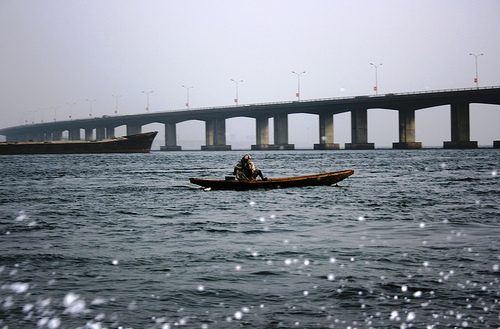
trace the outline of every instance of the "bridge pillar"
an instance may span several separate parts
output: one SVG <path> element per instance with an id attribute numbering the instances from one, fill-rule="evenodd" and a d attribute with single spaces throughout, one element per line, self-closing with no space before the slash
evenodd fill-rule
<path id="1" fill-rule="evenodd" d="M 58 130 L 59 131 L 53 131 L 52 134 L 52 140 L 55 141 L 61 141 L 62 137 L 62 131 Z"/>
<path id="2" fill-rule="evenodd" d="M 345 149 L 374 149 L 374 143 L 368 143 L 367 124 L 367 108 L 360 108 L 351 110 L 351 143 L 345 143 Z"/>
<path id="3" fill-rule="evenodd" d="M 332 113 L 328 114 L 323 113 L 319 115 L 319 144 L 314 144 L 314 149 L 318 150 L 335 149 L 339 149 L 339 144 L 334 144 L 334 118 Z"/>
<path id="4" fill-rule="evenodd" d="M 37 132 L 34 137 L 34 140 L 37 141 L 45 141 L 45 134 L 42 132 Z"/>
<path id="5" fill-rule="evenodd" d="M 101 126 L 103 127 L 97 127 L 96 130 L 96 140 L 101 140 L 106 138 L 106 132 L 105 127 Z"/>
<path id="6" fill-rule="evenodd" d="M 20 134 L 8 134 L 4 135 L 5 137 L 5 141 L 9 142 L 12 141 L 22 141 L 21 138 L 22 138 Z"/>
<path id="7" fill-rule="evenodd" d="M 45 134 L 45 141 L 51 141 L 55 140 L 53 138 L 53 132 L 48 132 L 46 133 Z"/>
<path id="8" fill-rule="evenodd" d="M 28 131 L 25 135 L 25 141 L 35 141 L 35 136 L 33 132 Z"/>
<path id="9" fill-rule="evenodd" d="M 115 137 L 115 127 L 106 127 L 106 137 L 107 139 L 111 139 Z"/>
<path id="10" fill-rule="evenodd" d="M 267 117 L 258 117 L 260 118 L 256 118 L 256 145 L 251 145 L 251 149 L 254 150 L 264 150 L 269 149 L 269 118 Z"/>
<path id="11" fill-rule="evenodd" d="M 30 132 L 26 132 L 19 136 L 20 137 L 19 141 L 31 141 L 35 140 L 33 138 L 33 134 Z"/>
<path id="12" fill-rule="evenodd" d="M 131 135 L 140 134 L 141 132 L 142 126 L 140 125 L 135 125 L 127 124 L 126 127 L 126 133 L 128 136 Z"/>
<path id="13" fill-rule="evenodd" d="M 165 146 L 161 146 L 160 149 L 163 151 L 180 151 L 182 146 L 178 146 L 176 140 L 176 123 L 174 122 L 167 122 L 163 125 L 165 125 Z"/>
<path id="14" fill-rule="evenodd" d="M 68 129 L 68 139 L 71 140 L 80 140 L 80 129 L 78 128 Z"/>
<path id="15" fill-rule="evenodd" d="M 92 140 L 94 139 L 93 136 L 93 128 L 85 128 L 85 140 L 90 141 L 88 140 Z"/>
<path id="16" fill-rule="evenodd" d="M 459 103 L 451 103 L 451 141 L 445 141 L 443 147 L 446 149 L 469 149 L 478 147 L 477 141 L 470 141 L 470 116 L 469 103 L 463 102 Z"/>
<path id="17" fill-rule="evenodd" d="M 231 150 L 231 146 L 226 144 L 226 140 L 225 131 L 226 133 L 225 124 L 225 118 L 214 118 L 206 120 L 206 144 L 200 148 L 203 150 L 208 150 L 212 151 L 219 150 Z"/>
<path id="18" fill-rule="evenodd" d="M 422 142 L 415 142 L 415 110 L 413 109 L 398 110 L 399 120 L 399 143 L 393 143 L 393 149 L 418 149 L 422 148 Z"/>
<path id="19" fill-rule="evenodd" d="M 274 116 L 274 145 L 270 145 L 268 149 L 279 150 L 294 150 L 294 145 L 288 143 L 288 114 L 278 114 Z"/>

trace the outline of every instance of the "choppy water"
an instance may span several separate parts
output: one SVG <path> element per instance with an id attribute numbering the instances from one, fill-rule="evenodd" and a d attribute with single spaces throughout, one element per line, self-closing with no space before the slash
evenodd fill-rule
<path id="1" fill-rule="evenodd" d="M 500 181 L 499 177 L 500 150 L 455 150 L 292 151 L 251 153 L 255 162 L 269 178 L 351 169 L 357 172 L 337 186 L 239 192 L 229 191 L 204 191 L 188 184 L 188 177 L 220 178 L 229 173 L 244 152 L 188 152 L 123 155 L 0 156 L 0 328 L 238 328 L 498 328 L 500 324 Z"/>

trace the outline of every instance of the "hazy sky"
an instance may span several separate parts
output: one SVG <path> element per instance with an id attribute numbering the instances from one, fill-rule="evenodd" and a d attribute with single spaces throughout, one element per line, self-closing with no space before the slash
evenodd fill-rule
<path id="1" fill-rule="evenodd" d="M 235 83 L 230 79 L 243 80 L 239 85 L 240 104 L 294 100 L 298 77 L 290 72 L 307 72 L 301 76 L 301 99 L 309 99 L 374 94 L 375 68 L 369 63 L 384 64 L 378 68 L 379 93 L 391 93 L 474 87 L 475 61 L 469 53 L 484 53 L 479 58 L 479 86 L 500 86 L 500 0 L 406 0 L 385 1 L 287 0 L 239 1 L 177 0 L 173 1 L 39 0 L 0 0 L 0 128 L 22 124 L 24 120 L 61 120 L 69 118 L 71 103 L 73 118 L 87 118 L 90 111 L 90 99 L 94 99 L 92 110 L 94 116 L 113 115 L 115 108 L 115 96 L 120 95 L 118 109 L 119 114 L 145 113 L 146 95 L 141 91 L 154 91 L 149 95 L 150 111 L 182 109 L 186 100 L 186 90 L 182 85 L 190 86 L 190 104 L 191 108 L 231 105 L 235 96 Z M 427 145 L 442 145 L 442 140 L 450 140 L 449 107 L 416 112 L 417 140 Z M 500 140 L 500 106 L 471 105 L 471 139 L 490 146 L 493 139 Z M 398 140 L 397 111 L 369 110 L 369 142 L 387 146 Z M 309 145 L 319 142 L 317 118 L 311 115 L 290 117 L 290 143 Z M 254 145 L 255 123 L 252 119 L 231 119 L 227 123 L 228 143 L 242 140 Z M 350 142 L 350 117 L 346 114 L 335 117 L 335 142 Z M 204 138 L 202 123 L 184 123 L 178 126 L 179 139 Z"/>

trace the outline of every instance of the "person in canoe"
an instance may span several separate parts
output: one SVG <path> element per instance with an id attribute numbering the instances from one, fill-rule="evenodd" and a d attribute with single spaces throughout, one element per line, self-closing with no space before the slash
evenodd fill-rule
<path id="1" fill-rule="evenodd" d="M 233 173 L 237 178 L 239 180 L 255 180 L 258 176 L 263 180 L 267 180 L 267 178 L 263 176 L 261 169 L 256 169 L 254 164 L 251 160 L 251 156 L 249 154 L 245 154 L 240 161 L 234 168 Z"/>

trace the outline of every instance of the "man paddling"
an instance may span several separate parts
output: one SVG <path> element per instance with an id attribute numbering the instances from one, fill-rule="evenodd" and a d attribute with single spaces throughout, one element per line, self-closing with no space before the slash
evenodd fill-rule
<path id="1" fill-rule="evenodd" d="M 251 156 L 249 154 L 245 154 L 238 164 L 234 168 L 233 173 L 237 178 L 239 180 L 255 180 L 258 176 L 263 180 L 267 180 L 267 178 L 263 176 L 261 169 L 256 169 L 255 166 L 251 160 Z"/>

